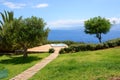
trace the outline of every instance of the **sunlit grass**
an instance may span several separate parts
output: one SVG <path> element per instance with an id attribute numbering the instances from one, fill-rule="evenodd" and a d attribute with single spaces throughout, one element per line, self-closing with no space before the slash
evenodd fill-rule
<path id="1" fill-rule="evenodd" d="M 108 80 L 113 77 L 120 77 L 120 47 L 117 48 L 109 49 L 94 51 L 89 51 L 81 52 L 70 54 L 63 54 L 59 56 L 59 57 L 49 64 L 46 67 L 40 71 L 34 76 L 29 80 Z"/>
<path id="2" fill-rule="evenodd" d="M 41 60 L 49 55 L 48 53 L 44 53 L 42 54 L 29 54 L 29 57 L 25 59 L 25 57 L 24 59 L 22 55 L 10 56 L 3 55 L 5 56 L 0 56 L 0 67 L 6 69 L 8 72 L 8 76 L 5 78 L 1 80 L 8 80 L 13 77 L 25 70 L 32 66 Z"/>

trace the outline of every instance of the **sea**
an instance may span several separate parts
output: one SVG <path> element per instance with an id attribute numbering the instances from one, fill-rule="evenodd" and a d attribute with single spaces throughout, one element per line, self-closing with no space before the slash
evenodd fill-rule
<path id="1" fill-rule="evenodd" d="M 99 42 L 97 38 L 96 39 L 95 35 L 86 34 L 84 31 L 84 27 L 80 28 L 82 27 L 76 29 L 72 28 L 74 29 L 68 29 L 66 30 L 62 29 L 54 30 L 54 29 L 49 32 L 48 39 L 50 41 L 66 41 L 66 40 L 78 42 L 93 43 L 98 43 Z M 113 39 L 120 38 L 120 23 L 119 25 L 117 24 L 118 25 L 113 25 L 110 30 L 107 34 L 102 34 L 102 42 L 103 42 Z"/>

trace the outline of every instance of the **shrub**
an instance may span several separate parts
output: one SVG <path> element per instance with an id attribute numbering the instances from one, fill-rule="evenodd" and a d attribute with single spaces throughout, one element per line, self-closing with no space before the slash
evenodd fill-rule
<path id="1" fill-rule="evenodd" d="M 72 52 L 79 52 L 80 51 L 80 47 L 76 46 L 72 46 L 70 47 L 72 50 Z"/>
<path id="2" fill-rule="evenodd" d="M 83 43 L 75 44 L 70 45 L 70 47 L 66 48 L 60 50 L 60 54 L 67 53 L 77 52 L 82 51 L 95 50 L 103 49 L 108 48 L 119 46 L 120 46 L 120 38 L 111 40 L 108 41 L 103 43 L 97 44 L 87 44 Z"/>
<path id="3" fill-rule="evenodd" d="M 120 47 L 120 39 L 117 39 L 116 43 L 118 47 L 119 45 Z"/>
<path id="4" fill-rule="evenodd" d="M 75 47 L 79 50 L 77 51 L 86 51 L 86 46 L 88 45 L 84 44 L 79 45 L 78 47 Z"/>
<path id="5" fill-rule="evenodd" d="M 49 48 L 49 53 L 54 53 L 55 50 L 52 48 L 50 50 Z"/>
<path id="6" fill-rule="evenodd" d="M 70 47 L 68 48 L 63 48 L 58 52 L 61 54 L 65 53 L 69 53 L 73 52 L 72 48 Z"/>
<path id="7" fill-rule="evenodd" d="M 71 48 L 76 52 L 82 51 L 93 50 L 95 49 L 95 44 L 79 44 L 78 46 L 76 45 L 72 45 Z"/>
<path id="8" fill-rule="evenodd" d="M 62 48 L 59 52 L 60 54 L 64 54 L 65 52 L 64 48 Z"/>
<path id="9" fill-rule="evenodd" d="M 81 51 L 86 50 L 85 46 L 86 48 L 86 44 L 73 44 L 75 45 L 71 45 L 70 47 L 73 51 L 77 52 Z"/>
<path id="10" fill-rule="evenodd" d="M 110 48 L 111 47 L 120 46 L 120 38 L 118 38 L 116 39 L 110 40 L 106 42 Z"/>
<path id="11" fill-rule="evenodd" d="M 109 48 L 109 45 L 107 43 L 103 43 L 103 47 L 105 48 Z"/>
<path id="12" fill-rule="evenodd" d="M 99 44 L 97 44 L 94 50 L 104 49 L 105 48 L 103 43 Z"/>
<path id="13" fill-rule="evenodd" d="M 117 46 L 117 43 L 114 41 L 108 41 L 107 43 L 109 47 L 113 47 Z"/>
<path id="14" fill-rule="evenodd" d="M 64 51 L 67 53 L 71 52 L 73 50 L 70 48 L 64 48 Z"/>
<path id="15" fill-rule="evenodd" d="M 96 44 L 87 44 L 86 46 L 86 50 L 95 50 L 96 46 Z"/>

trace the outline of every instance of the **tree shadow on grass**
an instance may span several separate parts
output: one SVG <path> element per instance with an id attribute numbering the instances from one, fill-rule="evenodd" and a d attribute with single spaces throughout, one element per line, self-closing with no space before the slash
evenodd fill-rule
<path id="1" fill-rule="evenodd" d="M 19 57 L 12 57 L 9 59 L 1 60 L 0 63 L 3 64 L 22 64 L 31 63 L 31 62 L 40 60 L 43 59 L 36 56 L 30 56 L 26 58 L 25 58 L 22 56 Z"/>

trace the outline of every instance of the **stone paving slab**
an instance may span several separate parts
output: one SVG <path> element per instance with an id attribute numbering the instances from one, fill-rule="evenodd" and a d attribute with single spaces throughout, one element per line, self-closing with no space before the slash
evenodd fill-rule
<path id="1" fill-rule="evenodd" d="M 16 76 L 9 80 L 28 80 L 30 78 L 36 73 L 44 67 L 53 60 L 59 55 L 59 50 L 64 47 L 54 47 L 55 51 L 54 53 L 53 53 L 49 56 L 44 59 L 30 68 L 26 70 L 20 74 Z"/>

